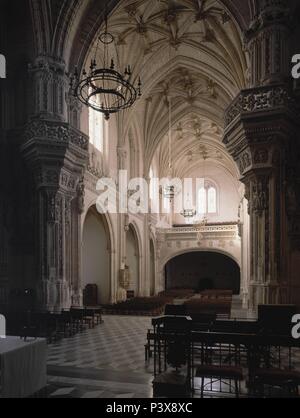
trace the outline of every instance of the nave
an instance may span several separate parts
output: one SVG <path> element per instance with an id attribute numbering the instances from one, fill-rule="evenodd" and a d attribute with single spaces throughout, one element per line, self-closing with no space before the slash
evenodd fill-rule
<path id="1" fill-rule="evenodd" d="M 299 397 L 300 270 L 300 88 L 291 64 L 298 55 L 300 32 L 300 0 L 0 0 L 0 398 L 57 397 L 85 398 L 136 397 Z"/>

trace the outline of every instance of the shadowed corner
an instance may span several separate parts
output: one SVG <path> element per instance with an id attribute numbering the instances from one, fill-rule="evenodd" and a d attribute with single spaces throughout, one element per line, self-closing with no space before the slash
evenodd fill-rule
<path id="1" fill-rule="evenodd" d="M 6 77 L 6 59 L 4 55 L 0 54 L 0 79 L 5 79 Z"/>
<path id="2" fill-rule="evenodd" d="M 2 315 L 0 315 L 0 339 L 5 339 L 6 337 L 6 320 L 4 316 Z"/>

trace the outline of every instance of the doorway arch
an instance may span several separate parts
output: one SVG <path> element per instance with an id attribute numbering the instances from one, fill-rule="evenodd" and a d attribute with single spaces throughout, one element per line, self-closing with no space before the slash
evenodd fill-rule
<path id="1" fill-rule="evenodd" d="M 230 257 L 217 252 L 203 251 L 193 251 L 178 255 L 169 260 L 165 266 L 165 289 L 180 288 L 189 288 L 199 291 L 211 289 L 224 290 L 232 290 L 234 294 L 239 295 L 241 284 L 241 271 L 239 265 Z"/>
<path id="2" fill-rule="evenodd" d="M 102 304 L 106 304 L 110 303 L 111 297 L 111 242 L 109 228 L 105 216 L 98 213 L 95 206 L 93 206 L 88 210 L 83 227 L 82 250 L 82 287 L 84 290 L 87 285 L 97 285 L 97 303 Z"/>

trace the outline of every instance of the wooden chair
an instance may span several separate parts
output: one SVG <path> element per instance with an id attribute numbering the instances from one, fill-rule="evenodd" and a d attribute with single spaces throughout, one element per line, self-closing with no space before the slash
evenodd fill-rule
<path id="1" fill-rule="evenodd" d="M 289 344 L 290 337 L 272 336 L 268 336 L 259 339 L 259 343 L 254 348 L 251 354 L 249 374 L 250 380 L 250 387 L 252 395 L 260 397 L 279 397 L 277 392 L 275 396 L 275 389 L 278 389 L 281 397 L 299 397 L 300 373 L 293 365 L 293 361 L 295 350 L 292 340 Z"/>
<path id="2" fill-rule="evenodd" d="M 201 379 L 201 385 L 200 389 L 202 398 L 204 397 L 205 389 L 209 388 L 209 392 L 213 393 L 215 392 L 219 393 L 234 394 L 237 398 L 240 396 L 241 384 L 244 378 L 243 369 L 241 365 L 241 348 L 239 343 L 234 341 L 235 337 L 232 335 L 226 340 L 222 341 L 222 336 L 211 333 L 200 333 L 201 337 L 197 344 L 193 344 L 192 352 L 193 352 L 192 366 L 193 372 L 192 383 L 194 391 L 197 390 L 194 383 L 195 378 Z M 224 388 L 228 388 L 227 392 Z"/>
<path id="3" fill-rule="evenodd" d="M 155 338 L 154 334 L 152 330 L 148 330 L 147 335 L 147 341 L 145 345 L 145 362 L 147 362 L 152 358 L 152 354 L 154 349 L 154 338 Z"/>
<path id="4" fill-rule="evenodd" d="M 191 380 L 190 375 L 191 367 L 190 334 L 191 318 L 181 316 L 165 316 L 165 317 L 154 319 L 152 323 L 154 327 L 154 374 L 153 389 L 154 397 L 188 397 L 191 389 L 190 384 Z M 172 368 L 172 372 L 168 371 Z M 174 368 L 176 371 L 174 374 Z"/>

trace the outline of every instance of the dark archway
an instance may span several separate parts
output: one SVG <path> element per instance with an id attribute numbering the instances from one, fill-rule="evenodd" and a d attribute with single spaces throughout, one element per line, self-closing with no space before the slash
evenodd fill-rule
<path id="1" fill-rule="evenodd" d="M 213 252 L 194 252 L 181 255 L 174 258 L 168 262 L 165 268 L 166 289 L 183 288 L 195 289 L 196 291 L 200 291 L 213 289 L 224 290 L 232 290 L 234 294 L 239 294 L 241 277 L 240 269 L 237 263 L 229 257 L 219 253 Z"/>

